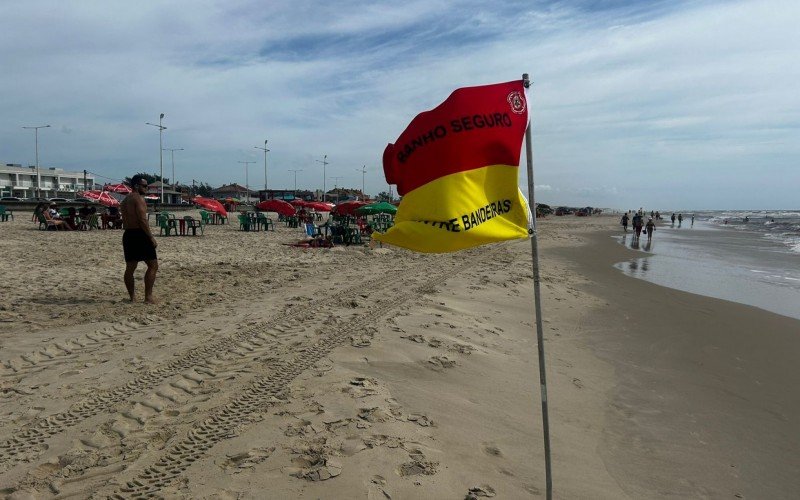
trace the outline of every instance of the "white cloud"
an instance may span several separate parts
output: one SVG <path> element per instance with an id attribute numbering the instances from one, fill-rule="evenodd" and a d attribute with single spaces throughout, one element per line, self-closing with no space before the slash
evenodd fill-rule
<path id="1" fill-rule="evenodd" d="M 789 1 L 669 3 L 656 10 L 632 6 L 591 12 L 583 2 L 493 4 L 465 1 L 417 2 L 390 6 L 356 1 L 330 3 L 302 0 L 288 5 L 241 2 L 82 3 L 42 2 L 6 3 L 0 6 L 0 50 L 4 54 L 0 134 L 0 161 L 19 163 L 33 162 L 32 140 L 20 126 L 49 123 L 56 129 L 40 133 L 40 156 L 42 164 L 89 169 L 118 179 L 137 170 L 154 171 L 158 165 L 157 131 L 143 124 L 166 112 L 165 146 L 186 148 L 175 162 L 179 180 L 190 176 L 213 183 L 245 181 L 239 160 L 264 158 L 253 147 L 270 139 L 271 185 L 293 185 L 292 168 L 303 168 L 303 187 L 320 187 L 323 172 L 314 159 L 329 154 L 328 174 L 360 188 L 359 166 L 368 165 L 367 191 L 385 191 L 380 160 L 385 144 L 394 140 L 415 114 L 435 106 L 456 87 L 514 79 L 527 70 L 533 76 L 532 109 L 537 188 L 561 204 L 596 199 L 598 206 L 647 206 L 786 208 L 795 203 L 800 174 L 792 168 L 799 160 L 800 99 L 796 90 L 800 36 L 794 25 L 800 6 Z M 751 189 L 753 183 L 782 173 L 783 182 L 760 191 Z M 616 190 L 586 191 L 586 186 L 616 186 Z"/>

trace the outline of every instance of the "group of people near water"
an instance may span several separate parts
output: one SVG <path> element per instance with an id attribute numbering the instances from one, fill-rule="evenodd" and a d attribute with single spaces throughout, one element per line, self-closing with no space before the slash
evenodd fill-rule
<path id="1" fill-rule="evenodd" d="M 656 225 L 654 221 L 663 219 L 659 211 L 651 211 L 647 222 L 644 221 L 645 215 L 641 208 L 637 211 L 629 211 L 622 215 L 620 223 L 627 234 L 629 224 L 631 225 L 635 238 L 639 238 L 643 232 L 648 238 L 648 240 L 652 239 L 653 234 L 656 229 Z M 684 215 L 672 213 L 670 218 L 673 227 L 677 219 L 679 228 L 682 224 Z M 694 225 L 695 216 L 691 215 L 691 225 Z"/>

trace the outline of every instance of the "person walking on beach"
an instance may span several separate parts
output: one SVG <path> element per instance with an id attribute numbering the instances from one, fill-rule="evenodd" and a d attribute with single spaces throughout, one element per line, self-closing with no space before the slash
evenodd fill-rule
<path id="1" fill-rule="evenodd" d="M 674 213 L 672 213 L 671 218 L 671 222 L 673 227 L 674 226 L 676 218 L 676 217 Z"/>
<path id="2" fill-rule="evenodd" d="M 132 303 L 136 297 L 135 292 L 134 273 L 139 261 L 144 261 L 147 267 L 144 278 L 146 303 L 155 303 L 153 296 L 153 288 L 158 268 L 158 264 L 156 251 L 157 243 L 148 225 L 146 209 L 146 203 L 143 197 L 147 192 L 148 183 L 145 178 L 138 174 L 133 176 L 131 184 L 133 191 L 120 203 L 120 210 L 122 217 L 124 231 L 123 238 L 123 247 L 126 264 L 124 281 Z"/>
<path id="3" fill-rule="evenodd" d="M 633 218 L 632 223 L 633 221 L 633 228 L 635 233 L 635 237 L 638 239 L 640 237 L 643 227 L 643 216 L 637 213 Z"/>
<path id="4" fill-rule="evenodd" d="M 645 231 L 647 235 L 648 239 L 648 241 L 652 239 L 653 232 L 655 231 L 655 223 L 653 222 L 653 218 L 651 217 L 648 221 L 645 227 Z"/>
<path id="5" fill-rule="evenodd" d="M 621 225 L 623 226 L 624 232 L 628 233 L 627 232 L 628 225 L 629 221 L 629 218 L 627 213 L 624 213 L 621 220 Z"/>
<path id="6" fill-rule="evenodd" d="M 683 217 L 682 214 L 678 214 L 678 218 L 677 216 L 678 222 L 678 223 L 679 228 L 682 224 Z"/>
<path id="7" fill-rule="evenodd" d="M 691 226 L 692 228 L 695 220 L 695 218 L 694 213 L 691 217 Z"/>

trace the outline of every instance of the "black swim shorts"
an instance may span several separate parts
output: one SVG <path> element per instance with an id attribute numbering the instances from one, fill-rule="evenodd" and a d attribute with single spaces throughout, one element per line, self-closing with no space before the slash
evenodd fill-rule
<path id="1" fill-rule="evenodd" d="M 124 257 L 126 262 L 133 262 L 155 260 L 157 259 L 156 250 L 151 241 L 149 236 L 141 229 L 125 229 L 123 236 L 123 241 Z"/>

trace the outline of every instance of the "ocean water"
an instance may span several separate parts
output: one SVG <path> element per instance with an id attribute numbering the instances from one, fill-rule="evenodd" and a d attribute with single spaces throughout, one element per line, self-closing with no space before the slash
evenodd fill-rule
<path id="1" fill-rule="evenodd" d="M 697 212 L 692 226 L 690 214 L 686 214 L 683 223 L 672 225 L 668 219 L 660 222 L 650 242 L 644 235 L 636 242 L 631 233 L 614 235 L 618 241 L 628 247 L 642 252 L 642 256 L 616 265 L 625 274 L 664 286 L 703 295 L 751 305 L 780 314 L 800 319 L 800 210 L 794 211 L 755 212 L 737 211 Z"/>

